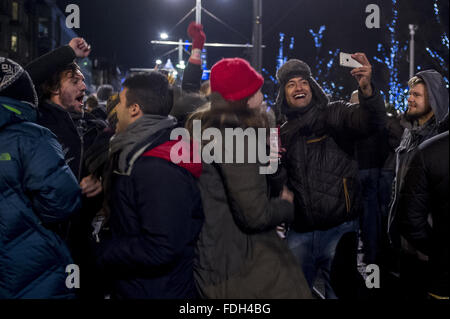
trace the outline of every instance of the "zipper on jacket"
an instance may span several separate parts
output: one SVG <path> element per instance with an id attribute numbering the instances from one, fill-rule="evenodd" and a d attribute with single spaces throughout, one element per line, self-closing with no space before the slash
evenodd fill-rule
<path id="1" fill-rule="evenodd" d="M 346 207 L 347 213 L 350 213 L 351 204 L 348 190 L 347 183 L 347 178 L 343 178 L 343 183 L 345 198 Z"/>
<path id="2" fill-rule="evenodd" d="M 84 154 L 84 137 L 87 133 L 87 122 L 85 121 L 84 112 L 76 127 L 76 130 L 79 136 L 80 140 L 80 157 L 79 166 L 78 177 L 78 181 L 81 182 L 82 171 Z"/>
<path id="3" fill-rule="evenodd" d="M 81 148 L 80 157 L 79 168 L 78 177 L 78 181 L 81 182 L 82 165 L 83 161 L 84 151 L 84 140 L 83 135 L 80 135 Z"/>

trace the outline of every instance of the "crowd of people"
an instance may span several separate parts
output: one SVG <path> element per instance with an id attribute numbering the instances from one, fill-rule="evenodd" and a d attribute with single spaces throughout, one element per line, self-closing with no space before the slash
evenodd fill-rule
<path id="1" fill-rule="evenodd" d="M 42 56 L 24 67 L 7 58 L 0 58 L 0 298 L 163 299 L 312 299 L 321 297 L 316 288 L 318 280 L 322 281 L 326 299 L 349 299 L 387 297 L 413 299 L 449 299 L 448 214 L 448 92 L 441 74 L 433 70 L 421 71 L 409 80 L 408 110 L 402 115 L 387 109 L 378 89 L 372 81 L 372 66 L 364 53 L 356 53 L 351 56 L 362 65 L 350 71 L 358 87 L 349 101 L 330 101 L 305 62 L 295 59 L 288 60 L 276 73 L 279 89 L 275 104 L 267 106 L 261 90 L 265 80 L 248 62 L 240 58 L 224 58 L 213 65 L 209 81 L 202 83 L 201 54 L 206 38 L 202 25 L 192 22 L 187 31 L 192 41 L 192 50 L 180 87 L 173 84 L 168 74 L 159 70 L 131 75 L 124 81 L 120 93 L 109 85 L 101 85 L 96 93 L 87 97 L 84 77 L 75 60 L 89 56 L 91 48 L 83 38 L 74 38 L 66 45 Z M 240 150 L 225 143 L 224 154 L 235 154 L 232 162 L 213 156 L 214 161 L 194 160 L 196 150 L 208 147 L 210 141 L 196 140 L 193 130 L 198 120 L 203 137 L 215 129 L 225 136 L 228 129 L 276 129 L 279 137 L 274 146 L 269 133 L 255 137 L 271 156 L 270 163 L 253 162 L 247 155 L 243 161 L 236 160 L 236 153 L 250 154 L 252 149 L 248 142 Z M 369 289 L 357 267 L 359 241 L 363 244 L 364 265 L 375 264 L 380 268 L 381 294 Z M 76 264 L 80 271 L 80 287 L 67 286 L 67 265 Z M 173 161 L 174 148 L 181 144 L 194 152 L 179 162 Z M 192 133 L 190 140 L 172 139 L 172 132 L 181 127 Z M 273 174 L 261 174 L 261 166 L 275 162 L 279 165 Z"/>

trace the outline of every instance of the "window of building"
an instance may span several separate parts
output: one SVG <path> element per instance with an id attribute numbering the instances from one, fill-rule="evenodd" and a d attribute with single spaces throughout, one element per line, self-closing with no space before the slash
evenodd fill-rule
<path id="1" fill-rule="evenodd" d="M 48 37 L 49 35 L 49 20 L 46 18 L 39 17 L 38 29 L 39 37 L 42 38 Z"/>
<path id="2" fill-rule="evenodd" d="M 19 3 L 17 1 L 13 1 L 12 4 L 12 20 L 14 21 L 18 21 L 19 19 Z"/>
<path id="3" fill-rule="evenodd" d="M 13 32 L 11 35 L 11 51 L 16 52 L 18 52 L 18 36 L 16 32 Z"/>

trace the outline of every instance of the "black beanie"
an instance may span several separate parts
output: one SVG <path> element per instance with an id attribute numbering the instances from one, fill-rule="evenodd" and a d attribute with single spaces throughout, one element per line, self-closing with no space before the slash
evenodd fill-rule
<path id="1" fill-rule="evenodd" d="M 20 65 L 13 61 L 4 57 L 0 57 L 0 96 L 8 97 L 19 101 L 26 102 L 36 108 L 38 104 L 38 100 L 34 85 L 29 75 Z"/>

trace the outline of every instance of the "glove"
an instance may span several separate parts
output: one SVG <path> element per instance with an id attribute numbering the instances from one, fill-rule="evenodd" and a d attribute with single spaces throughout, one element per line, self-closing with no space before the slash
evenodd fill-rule
<path id="1" fill-rule="evenodd" d="M 203 31 L 203 26 L 194 22 L 191 22 L 188 28 L 187 33 L 188 31 L 188 36 L 193 40 L 192 43 L 192 49 L 199 49 L 200 51 L 203 49 L 205 41 L 206 41 L 206 36 L 204 32 Z"/>

